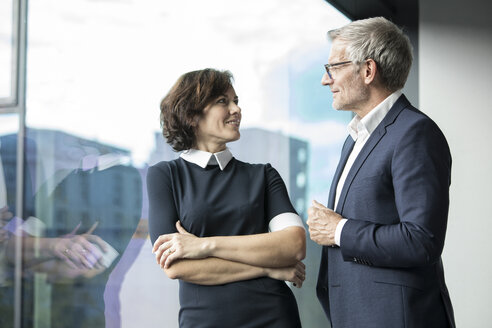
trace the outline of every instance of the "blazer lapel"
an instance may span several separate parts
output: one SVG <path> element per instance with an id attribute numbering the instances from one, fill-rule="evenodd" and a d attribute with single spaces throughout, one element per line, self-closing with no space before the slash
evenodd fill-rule
<path id="1" fill-rule="evenodd" d="M 354 162 L 348 174 L 341 192 L 339 201 L 337 205 L 336 212 L 341 214 L 345 202 L 348 191 L 353 181 L 359 170 L 375 147 L 386 133 L 387 126 L 391 125 L 402 110 L 411 104 L 403 94 L 396 102 L 384 118 L 382 122 L 378 125 L 369 138 Z"/>
<path id="2" fill-rule="evenodd" d="M 349 135 L 344 143 L 342 150 L 341 157 L 334 175 L 330 189 L 328 202 L 327 207 L 333 210 L 336 195 L 336 191 L 337 185 L 346 163 L 355 143 L 353 139 Z"/>

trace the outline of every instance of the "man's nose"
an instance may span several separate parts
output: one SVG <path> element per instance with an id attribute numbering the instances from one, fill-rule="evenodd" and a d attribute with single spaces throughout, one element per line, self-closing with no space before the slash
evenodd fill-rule
<path id="1" fill-rule="evenodd" d="M 329 85 L 333 83 L 335 81 L 325 72 L 322 77 L 321 82 L 322 85 Z"/>

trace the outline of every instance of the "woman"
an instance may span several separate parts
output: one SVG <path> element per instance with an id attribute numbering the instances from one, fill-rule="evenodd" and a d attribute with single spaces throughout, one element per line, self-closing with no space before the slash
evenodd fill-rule
<path id="1" fill-rule="evenodd" d="M 289 281 L 300 288 L 305 277 L 303 259 L 305 255 L 305 231 L 301 220 L 290 203 L 284 183 L 276 170 L 269 165 L 244 163 L 233 158 L 225 143 L 240 139 L 241 110 L 238 106 L 238 98 L 231 83 L 233 77 L 228 71 L 222 72 L 211 68 L 187 73 L 180 77 L 161 103 L 161 123 L 165 139 L 177 151 L 184 151 L 178 159 L 159 163 L 149 168 L 147 178 L 149 201 L 149 231 L 157 261 L 170 279 L 180 279 L 180 327 L 301 327 L 295 298 L 284 280 Z"/>

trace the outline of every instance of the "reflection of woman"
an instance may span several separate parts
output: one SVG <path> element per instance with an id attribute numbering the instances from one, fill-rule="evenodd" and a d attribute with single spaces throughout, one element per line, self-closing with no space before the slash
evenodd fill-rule
<path id="1" fill-rule="evenodd" d="M 225 144 L 238 139 L 241 114 L 236 94 L 231 84 L 232 74 L 209 69 L 184 74 L 176 83 L 161 103 L 161 122 L 167 142 L 177 151 L 185 150 L 177 160 L 159 163 L 149 168 L 147 178 L 149 201 L 149 230 L 157 260 L 169 277 L 180 279 L 180 309 L 179 321 L 181 327 L 300 327 L 297 305 L 291 291 L 283 280 L 289 281 L 300 287 L 305 277 L 303 259 L 305 255 L 305 233 L 302 222 L 290 203 L 284 183 L 276 170 L 269 165 L 250 164 L 235 160 Z"/>

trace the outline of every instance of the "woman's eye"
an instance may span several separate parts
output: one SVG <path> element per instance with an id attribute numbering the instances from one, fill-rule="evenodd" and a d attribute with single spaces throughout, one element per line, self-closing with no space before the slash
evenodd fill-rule
<path id="1" fill-rule="evenodd" d="M 217 103 L 221 103 L 225 104 L 227 101 L 225 98 L 220 98 L 217 102 Z"/>

